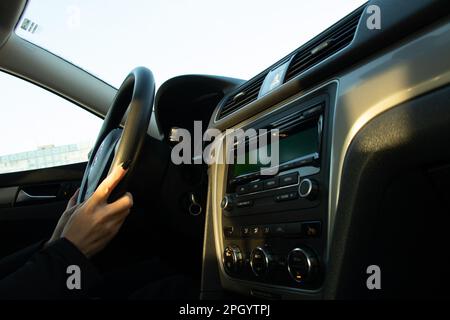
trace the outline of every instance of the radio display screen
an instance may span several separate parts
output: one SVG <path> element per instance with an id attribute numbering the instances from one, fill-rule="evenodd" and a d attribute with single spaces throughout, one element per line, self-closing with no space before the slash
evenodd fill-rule
<path id="1" fill-rule="evenodd" d="M 317 122 L 311 126 L 304 128 L 300 131 L 284 133 L 280 133 L 279 138 L 279 165 L 314 153 L 319 153 L 319 147 L 320 145 Z M 246 149 L 245 160 L 245 164 L 234 164 L 232 167 L 232 177 L 236 177 L 256 172 L 263 168 L 270 167 L 272 164 L 261 164 L 258 158 L 257 163 L 249 164 L 249 151 Z M 268 146 L 268 155 L 270 158 L 270 146 Z M 257 153 L 259 156 L 259 149 Z"/>

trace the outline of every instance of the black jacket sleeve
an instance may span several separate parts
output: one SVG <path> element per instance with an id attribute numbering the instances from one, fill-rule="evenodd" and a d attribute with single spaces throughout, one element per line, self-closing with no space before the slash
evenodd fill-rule
<path id="1" fill-rule="evenodd" d="M 0 280 L 19 269 L 21 267 L 35 254 L 41 249 L 42 249 L 46 241 L 42 241 L 37 243 L 19 251 L 12 254 L 0 260 Z"/>
<path id="2" fill-rule="evenodd" d="M 57 299 L 80 298 L 87 297 L 88 292 L 100 279 L 99 274 L 91 263 L 69 240 L 63 238 L 56 241 L 50 245 L 37 251 L 24 265 L 0 280 L 0 299 Z M 74 275 L 73 270 L 70 266 L 75 266 L 79 268 L 80 288 L 74 288 L 67 283 L 70 277 Z M 26 257 L 27 253 L 22 253 L 19 258 L 13 259 L 15 264 Z M 4 265 L 2 261 L 0 265 Z"/>

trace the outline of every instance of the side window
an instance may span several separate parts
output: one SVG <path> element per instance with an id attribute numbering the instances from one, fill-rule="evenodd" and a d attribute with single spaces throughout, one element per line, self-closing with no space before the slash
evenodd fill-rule
<path id="1" fill-rule="evenodd" d="M 89 151 L 93 146 L 103 120 L 98 117 L 63 98 L 33 84 L 6 73 L 0 71 L 0 174 L 58 166 L 87 161 Z"/>

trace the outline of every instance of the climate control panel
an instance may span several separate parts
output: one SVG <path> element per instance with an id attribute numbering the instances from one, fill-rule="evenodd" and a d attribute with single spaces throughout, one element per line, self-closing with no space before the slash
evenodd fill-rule
<path id="1" fill-rule="evenodd" d="M 224 270 L 230 277 L 273 285 L 312 290 L 319 288 L 322 282 L 324 266 L 322 262 L 325 249 L 326 235 L 323 231 L 327 224 L 325 193 L 322 187 L 322 173 L 318 167 L 318 159 L 312 156 L 301 161 L 302 166 L 284 171 L 274 177 L 259 177 L 255 180 L 246 181 L 234 180 L 230 182 L 226 193 L 221 201 L 224 246 L 223 259 Z"/>
<path id="2" fill-rule="evenodd" d="M 256 237 L 254 240 L 254 246 L 247 247 L 248 240 L 243 242 L 238 240 L 230 241 L 230 245 L 225 248 L 223 254 L 223 260 L 224 268 L 228 275 L 237 278 L 279 285 L 284 285 L 298 288 L 313 289 L 320 286 L 321 280 L 322 268 L 319 256 L 315 249 L 294 238 L 274 238 L 258 242 Z M 312 223 L 314 237 L 317 237 L 317 222 Z M 252 227 L 253 230 L 258 227 Z"/>

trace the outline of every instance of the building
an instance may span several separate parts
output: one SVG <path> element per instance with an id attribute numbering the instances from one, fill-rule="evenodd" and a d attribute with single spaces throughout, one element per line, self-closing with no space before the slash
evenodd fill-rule
<path id="1" fill-rule="evenodd" d="M 88 161 L 88 155 L 93 145 L 90 141 L 89 143 L 72 144 L 68 145 L 58 146 L 51 145 L 41 146 L 36 150 L 1 156 L 0 157 L 0 174 L 5 173 L 22 171 L 59 166 Z"/>

